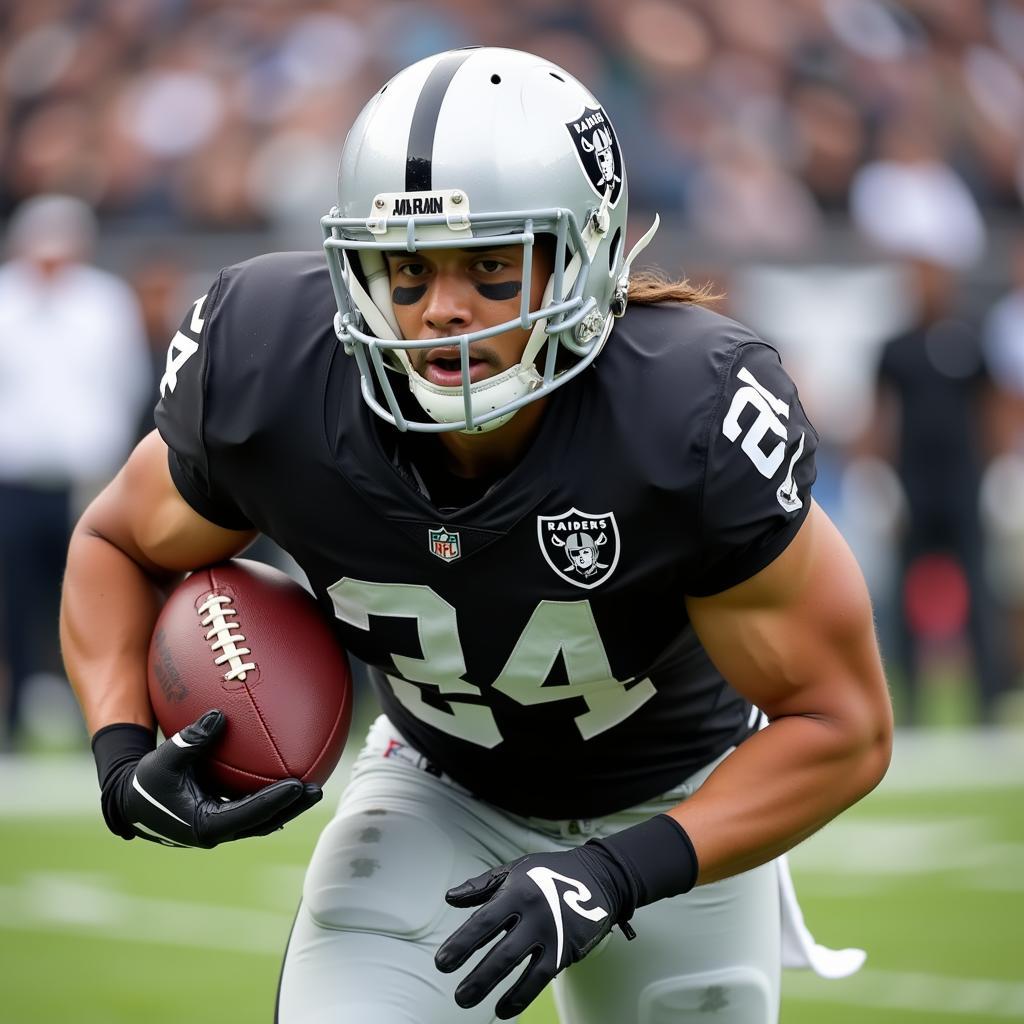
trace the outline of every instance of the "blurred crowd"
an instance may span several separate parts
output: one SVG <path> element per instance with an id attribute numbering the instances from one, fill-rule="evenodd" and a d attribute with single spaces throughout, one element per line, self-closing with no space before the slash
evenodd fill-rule
<path id="1" fill-rule="evenodd" d="M 343 136 L 367 97 L 395 71 L 430 52 L 483 42 L 530 50 L 554 60 L 592 88 L 612 117 L 628 162 L 634 235 L 645 228 L 642 210 L 659 210 L 666 222 L 654 255 L 672 254 L 666 270 L 711 274 L 730 296 L 724 308 L 780 346 L 822 437 L 817 496 L 852 542 L 872 588 L 904 722 L 920 721 L 920 684 L 938 658 L 975 683 L 966 715 L 984 723 L 1001 720 L 1024 675 L 1024 515 L 1024 246 L 1021 213 L 1024 196 L 1024 0 L 523 0 L 511 5 L 459 0 L 67 0 L 21 0 L 0 6 L 0 220 L 6 224 L 7 262 L 0 270 L 0 690 L 0 747 L 18 733 L 25 680 L 59 677 L 54 608 L 70 522 L 151 424 L 155 390 L 174 328 L 219 264 L 216 239 L 244 237 L 245 254 L 319 244 L 318 220 L 330 205 Z M 145 239 L 145 258 L 119 263 L 129 286 L 91 263 L 95 240 Z M 860 247 L 835 256 L 837 230 Z"/>
<path id="2" fill-rule="evenodd" d="M 92 202 L 103 217 L 218 228 L 263 228 L 319 215 L 336 171 L 336 155 L 353 116 L 382 80 L 419 57 L 450 47 L 495 41 L 548 56 L 590 85 L 609 111 L 631 161 L 631 189 L 636 205 L 684 217 L 700 234 L 744 252 L 798 250 L 820 229 L 823 214 L 847 210 L 858 169 L 877 157 L 939 160 L 955 170 L 986 210 L 1017 209 L 1024 186 L 1024 5 L 1018 0 L 612 0 L 523 0 L 509 5 L 468 0 L 294 0 L 33 0 L 0 7 L 0 213 L 39 191 L 71 192 Z"/>

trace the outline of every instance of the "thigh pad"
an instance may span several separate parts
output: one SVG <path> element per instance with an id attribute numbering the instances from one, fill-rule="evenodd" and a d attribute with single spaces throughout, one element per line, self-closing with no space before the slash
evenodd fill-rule
<path id="1" fill-rule="evenodd" d="M 457 880 L 452 879 L 455 851 L 453 840 L 432 822 L 412 811 L 370 809 L 342 813 L 327 826 L 318 844 L 305 879 L 303 901 L 315 923 L 323 928 L 366 931 L 414 939 L 425 937 L 435 927 L 447 908 L 444 899 L 445 890 Z"/>
<path id="2" fill-rule="evenodd" d="M 648 986 L 640 995 L 638 1019 L 641 1024 L 677 1024 L 681 1021 L 714 1021 L 720 1024 L 776 1024 L 777 1013 L 771 980 L 762 972 L 751 966 L 739 966 L 664 979 Z"/>

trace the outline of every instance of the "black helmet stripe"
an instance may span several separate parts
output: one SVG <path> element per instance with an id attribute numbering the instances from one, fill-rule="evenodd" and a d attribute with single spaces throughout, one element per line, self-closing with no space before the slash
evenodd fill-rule
<path id="1" fill-rule="evenodd" d="M 444 97 L 454 75 L 471 54 L 471 50 L 457 50 L 444 55 L 432 69 L 418 97 L 411 124 L 407 153 L 406 172 L 406 191 L 426 191 L 432 188 L 432 158 L 437 119 Z"/>

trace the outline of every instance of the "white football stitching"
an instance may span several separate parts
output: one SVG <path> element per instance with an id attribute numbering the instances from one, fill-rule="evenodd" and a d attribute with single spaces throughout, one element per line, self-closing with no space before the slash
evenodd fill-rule
<path id="1" fill-rule="evenodd" d="M 201 618 L 202 625 L 211 627 L 206 634 L 206 640 L 217 639 L 210 645 L 212 652 L 223 651 L 220 655 L 214 659 L 214 663 L 219 666 L 227 662 L 230 668 L 224 675 L 225 681 L 245 680 L 247 671 L 256 671 L 256 663 L 243 661 L 242 656 L 252 654 L 249 648 L 236 646 L 246 640 L 245 636 L 238 632 L 231 632 L 241 628 L 238 623 L 229 619 L 238 614 L 231 606 L 231 599 L 225 595 L 212 595 L 197 609 L 201 617 L 206 612 L 206 618 Z"/>

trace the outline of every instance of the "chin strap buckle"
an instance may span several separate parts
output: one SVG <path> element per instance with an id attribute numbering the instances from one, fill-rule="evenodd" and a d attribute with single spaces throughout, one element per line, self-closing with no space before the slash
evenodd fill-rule
<path id="1" fill-rule="evenodd" d="M 622 316 L 626 309 L 628 298 L 628 277 L 624 278 L 620 277 L 615 287 L 609 308 L 613 317 L 618 318 Z"/>
<path id="2" fill-rule="evenodd" d="M 576 340 L 580 345 L 584 345 L 594 337 L 600 335 L 603 330 L 605 322 L 604 316 L 598 311 L 594 310 L 583 319 L 576 328 L 574 333 Z"/>
<path id="3" fill-rule="evenodd" d="M 610 207 L 611 191 L 610 186 L 605 192 L 600 206 L 593 210 L 590 219 L 590 223 L 591 231 L 597 235 L 602 235 L 606 234 L 610 226 L 611 219 L 609 211 Z"/>

